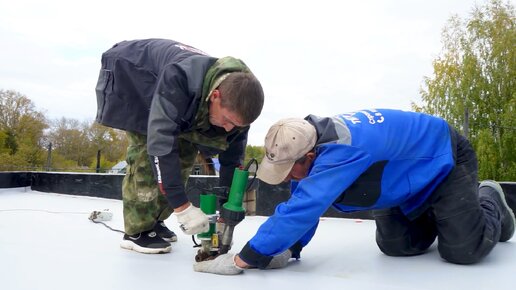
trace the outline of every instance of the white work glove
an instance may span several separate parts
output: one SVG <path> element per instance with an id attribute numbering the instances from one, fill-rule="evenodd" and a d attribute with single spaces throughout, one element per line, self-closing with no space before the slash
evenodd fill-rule
<path id="1" fill-rule="evenodd" d="M 195 272 L 200 272 L 216 274 L 221 275 L 234 275 L 242 273 L 244 269 L 239 267 L 235 263 L 235 254 L 228 253 L 218 256 L 216 259 L 195 263 L 193 267 Z"/>
<path id="2" fill-rule="evenodd" d="M 292 256 L 292 252 L 288 249 L 287 250 L 277 255 L 275 255 L 267 266 L 266 269 L 272 269 L 283 268 L 287 266 L 289 260 Z"/>
<path id="3" fill-rule="evenodd" d="M 185 234 L 189 235 L 193 235 L 206 232 L 209 230 L 209 225 L 208 216 L 204 213 L 198 208 L 190 204 L 190 206 L 184 210 L 178 213 L 173 212 L 176 217 L 181 229 Z"/>

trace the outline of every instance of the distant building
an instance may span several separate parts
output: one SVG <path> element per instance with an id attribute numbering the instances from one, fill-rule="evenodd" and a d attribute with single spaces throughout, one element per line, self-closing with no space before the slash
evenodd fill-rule
<path id="1" fill-rule="evenodd" d="M 108 173 L 115 174 L 124 174 L 126 173 L 126 169 L 127 163 L 124 159 L 124 161 L 121 161 L 112 167 L 108 172 Z"/>

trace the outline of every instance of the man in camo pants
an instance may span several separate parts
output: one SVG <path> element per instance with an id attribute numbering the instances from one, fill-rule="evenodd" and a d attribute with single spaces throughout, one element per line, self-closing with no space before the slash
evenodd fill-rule
<path id="1" fill-rule="evenodd" d="M 96 121 L 101 124 L 126 131 L 129 143 L 127 154 L 127 172 L 122 186 L 125 234 L 120 247 L 148 254 L 171 252 L 170 242 L 177 239 L 176 235 L 162 222 L 174 212 L 184 233 L 190 235 L 205 232 L 208 228 L 208 218 L 201 210 L 190 203 L 185 192 L 185 185 L 198 151 L 209 157 L 218 154 L 221 165 L 219 183 L 223 186 L 230 186 L 234 168 L 240 166 L 244 156 L 249 126 L 259 115 L 263 106 L 263 91 L 259 82 L 243 62 L 232 57 L 216 58 L 208 56 L 199 50 L 173 40 L 155 39 L 124 41 L 116 44 L 102 55 L 102 65 L 96 89 L 98 109 Z"/>

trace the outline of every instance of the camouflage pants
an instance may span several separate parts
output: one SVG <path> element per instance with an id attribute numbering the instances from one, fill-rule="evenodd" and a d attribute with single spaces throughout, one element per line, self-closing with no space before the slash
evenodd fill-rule
<path id="1" fill-rule="evenodd" d="M 126 159 L 127 163 L 126 174 L 123 180 L 122 188 L 123 204 L 124 225 L 126 234 L 131 235 L 150 230 L 153 228 L 157 221 L 162 221 L 168 218 L 174 210 L 169 206 L 165 197 L 160 191 L 154 176 L 147 150 L 146 136 L 131 132 L 126 132 L 128 143 L 127 155 Z M 179 147 L 181 162 L 181 173 L 185 186 L 197 154 L 197 149 L 193 144 L 183 139 L 179 138 Z"/>

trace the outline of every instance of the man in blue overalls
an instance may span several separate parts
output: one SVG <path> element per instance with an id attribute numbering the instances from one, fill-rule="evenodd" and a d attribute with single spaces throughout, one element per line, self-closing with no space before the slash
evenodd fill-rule
<path id="1" fill-rule="evenodd" d="M 390 256 L 407 256 L 423 254 L 438 238 L 438 250 L 443 260 L 458 264 L 473 264 L 485 257 L 499 241 L 504 242 L 512 238 L 515 226 L 514 213 L 506 203 L 503 191 L 498 183 L 487 180 L 478 184 L 476 154 L 468 141 L 442 119 L 419 113 L 380 109 L 376 110 L 365 110 L 324 118 L 310 115 L 303 119 L 292 118 L 280 120 L 270 128 L 265 140 L 266 154 L 258 171 L 258 177 L 267 183 L 276 184 L 291 180 L 291 196 L 289 200 L 278 205 L 275 212 L 259 229 L 256 234 L 244 247 L 238 255 L 223 255 L 212 261 L 199 263 L 193 268 L 197 271 L 219 274 L 237 274 L 246 268 L 275 268 L 285 266 L 290 258 L 299 258 L 301 249 L 306 246 L 314 234 L 320 217 L 331 206 L 342 212 L 373 210 L 376 226 L 376 242 L 382 252 Z"/>

